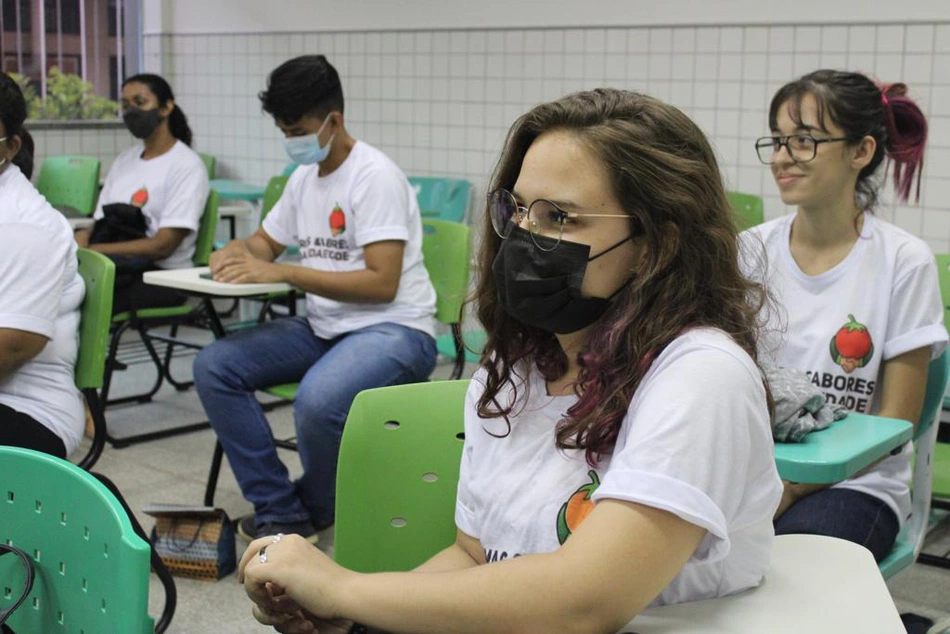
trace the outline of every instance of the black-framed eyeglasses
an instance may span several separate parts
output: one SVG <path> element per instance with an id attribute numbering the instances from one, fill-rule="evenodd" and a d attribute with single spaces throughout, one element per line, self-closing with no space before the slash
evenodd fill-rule
<path id="1" fill-rule="evenodd" d="M 537 199 L 527 207 L 519 203 L 512 193 L 505 189 L 501 188 L 489 193 L 488 198 L 488 206 L 493 228 L 498 236 L 503 239 L 508 238 L 514 226 L 526 225 L 536 247 L 544 251 L 553 251 L 559 244 L 563 234 L 565 225 L 576 223 L 579 218 L 631 218 L 630 214 L 599 214 L 566 212 L 548 199 Z M 543 241 L 539 236 L 550 239 Z"/>
<path id="2" fill-rule="evenodd" d="M 797 163 L 807 162 L 812 160 L 816 157 L 818 145 L 830 142 L 847 141 L 849 137 L 842 137 L 818 139 L 809 134 L 794 134 L 796 135 L 763 137 L 756 140 L 755 147 L 759 160 L 764 164 L 771 164 L 775 162 L 775 158 L 779 151 L 784 146 L 792 160 Z"/>

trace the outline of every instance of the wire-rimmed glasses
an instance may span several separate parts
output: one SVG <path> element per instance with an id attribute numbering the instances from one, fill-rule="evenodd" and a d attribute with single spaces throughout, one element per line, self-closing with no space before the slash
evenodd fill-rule
<path id="1" fill-rule="evenodd" d="M 497 235 L 504 240 L 508 238 L 514 226 L 525 226 L 537 248 L 544 251 L 553 251 L 559 244 L 566 225 L 576 222 L 578 218 L 599 218 L 603 217 L 622 218 L 630 218 L 629 214 L 598 214 L 567 212 L 547 199 L 537 199 L 528 206 L 520 204 L 511 192 L 502 188 L 488 194 L 488 208 L 493 227 Z"/>

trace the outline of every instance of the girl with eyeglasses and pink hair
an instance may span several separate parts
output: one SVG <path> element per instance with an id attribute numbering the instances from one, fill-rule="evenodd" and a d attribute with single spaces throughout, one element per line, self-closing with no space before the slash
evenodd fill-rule
<path id="1" fill-rule="evenodd" d="M 801 370 L 826 394 L 827 401 L 854 411 L 917 422 L 922 406 L 929 362 L 943 352 L 947 339 L 933 253 L 924 241 L 873 215 L 883 177 L 890 170 L 897 200 L 918 199 L 928 123 L 904 84 L 877 84 L 861 73 L 817 70 L 785 85 L 773 97 L 768 114 L 771 135 L 755 142 L 760 161 L 769 165 L 784 204 L 798 208 L 795 213 L 750 229 L 744 237 L 751 248 L 746 263 L 750 276 L 764 283 L 779 307 L 764 315 L 774 336 L 763 340 L 763 361 Z M 782 501 L 776 513 L 776 534 L 811 533 L 843 538 L 866 546 L 879 561 L 887 556 L 904 521 L 909 517 L 912 445 L 909 441 L 899 452 L 873 464 L 854 477 L 831 485 L 810 485 L 785 482 Z M 764 260 L 754 254 L 764 246 Z"/>

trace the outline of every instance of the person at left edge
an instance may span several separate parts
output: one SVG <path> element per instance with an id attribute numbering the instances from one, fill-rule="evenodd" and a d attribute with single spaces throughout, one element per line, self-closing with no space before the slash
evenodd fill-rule
<path id="1" fill-rule="evenodd" d="M 134 309 L 180 305 L 187 297 L 173 290 L 144 284 L 141 276 L 146 270 L 188 268 L 192 266 L 197 234 L 209 191 L 207 170 L 198 154 L 191 147 L 192 133 L 181 107 L 176 104 L 171 87 L 162 77 L 152 74 L 139 74 L 126 79 L 122 87 L 122 112 L 125 125 L 134 136 L 142 141 L 117 156 L 105 179 L 94 216 L 98 220 L 104 217 L 103 206 L 112 203 L 123 203 L 140 209 L 146 220 L 146 238 L 89 245 L 90 230 L 76 232 L 77 244 L 103 253 L 116 260 L 117 268 L 113 314 Z"/>

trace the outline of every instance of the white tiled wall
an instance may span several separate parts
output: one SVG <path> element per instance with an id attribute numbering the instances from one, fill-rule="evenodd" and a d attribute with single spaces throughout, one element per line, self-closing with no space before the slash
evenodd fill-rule
<path id="1" fill-rule="evenodd" d="M 538 29 L 198 35 L 154 35 L 145 37 L 146 68 L 166 75 L 194 129 L 196 149 L 216 155 L 221 175 L 262 183 L 288 163 L 272 120 L 261 113 L 256 93 L 264 88 L 267 73 L 286 59 L 304 53 L 325 53 L 341 74 L 346 98 L 346 118 L 350 132 L 389 153 L 407 173 L 463 176 L 472 180 L 481 196 L 507 129 L 516 117 L 535 104 L 577 90 L 606 85 L 643 91 L 680 107 L 705 129 L 718 151 L 729 188 L 765 196 L 767 218 L 786 213 L 766 168 L 758 163 L 751 142 L 767 132 L 766 113 L 770 97 L 779 86 L 795 76 L 822 67 L 860 70 L 890 82 L 904 80 L 930 118 L 931 134 L 919 207 L 894 206 L 886 194 L 878 213 L 923 238 L 937 251 L 950 251 L 950 23 L 885 25 L 669 27 L 590 29 Z"/>
<path id="2" fill-rule="evenodd" d="M 98 157 L 101 162 L 101 177 L 104 178 L 116 155 L 132 145 L 136 141 L 123 127 L 105 128 L 90 128 L 69 130 L 59 129 L 45 129 L 31 128 L 27 125 L 34 140 L 36 158 L 34 168 L 33 180 L 36 182 L 44 156 L 67 155 L 82 155 Z"/>

